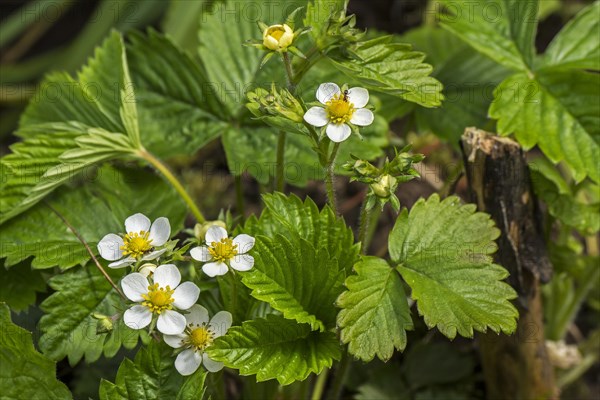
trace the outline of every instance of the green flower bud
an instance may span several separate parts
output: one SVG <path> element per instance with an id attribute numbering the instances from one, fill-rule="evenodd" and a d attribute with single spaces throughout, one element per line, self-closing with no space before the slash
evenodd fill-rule
<path id="1" fill-rule="evenodd" d="M 370 185 L 371 188 L 375 194 L 377 196 L 381 198 L 389 198 L 396 188 L 397 184 L 397 179 L 388 174 L 382 176 L 374 183 Z"/>
<path id="2" fill-rule="evenodd" d="M 227 228 L 225 222 L 218 220 L 215 221 L 208 221 L 202 224 L 196 224 L 194 228 L 194 235 L 199 241 L 203 242 L 205 238 L 206 233 L 211 226 L 219 226 L 223 228 Z"/>

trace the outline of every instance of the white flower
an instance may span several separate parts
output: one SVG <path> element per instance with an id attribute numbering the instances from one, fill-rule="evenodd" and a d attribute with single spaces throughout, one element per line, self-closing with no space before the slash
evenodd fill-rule
<path id="1" fill-rule="evenodd" d="M 370 110 L 365 108 L 369 100 L 369 94 L 367 89 L 358 87 L 352 88 L 342 92 L 338 85 L 334 83 L 323 83 L 318 88 L 316 94 L 317 99 L 325 106 L 323 107 L 315 106 L 309 109 L 304 115 L 304 120 L 313 126 L 320 127 L 327 125 L 326 132 L 328 137 L 334 142 L 341 142 L 347 139 L 351 134 L 351 129 L 348 123 L 360 126 L 368 126 L 374 121 L 374 115 Z"/>
<path id="2" fill-rule="evenodd" d="M 228 270 L 228 265 L 234 269 L 240 271 L 248 271 L 254 266 L 254 259 L 251 255 L 245 254 L 254 247 L 255 239 L 247 234 L 239 235 L 233 239 L 229 238 L 226 230 L 222 227 L 213 225 L 207 231 L 205 237 L 206 245 L 193 248 L 190 253 L 195 260 L 203 262 L 207 262 L 202 269 L 204 273 L 211 277 L 219 275 L 224 275 Z"/>
<path id="3" fill-rule="evenodd" d="M 223 368 L 223 363 L 214 361 L 204 352 L 212 343 L 214 339 L 225 334 L 232 323 L 232 316 L 229 312 L 221 311 L 216 314 L 209 321 L 208 311 L 203 307 L 199 305 L 194 305 L 185 316 L 187 324 L 183 333 L 176 335 L 163 335 L 164 341 L 170 346 L 174 348 L 185 348 L 177 357 L 175 361 L 175 366 L 180 374 L 185 376 L 193 374 L 202 364 L 209 372 L 217 372 Z"/>
<path id="4" fill-rule="evenodd" d="M 155 248 L 163 245 L 168 241 L 171 231 L 170 225 L 168 219 L 164 217 L 157 218 L 152 225 L 147 217 L 140 213 L 128 217 L 125 221 L 125 228 L 126 234 L 122 237 L 113 233 L 105 235 L 99 243 L 97 247 L 100 254 L 103 258 L 109 261 L 115 261 L 107 265 L 112 268 L 120 268 L 131 264 L 139 260 L 152 260 L 157 258 L 167 250 L 165 249 L 155 250 Z"/>
<path id="5" fill-rule="evenodd" d="M 173 310 L 175 308 L 179 310 L 187 310 L 195 304 L 199 296 L 200 290 L 193 282 L 185 282 L 180 285 L 181 275 L 177 267 L 172 264 L 159 265 L 154 271 L 151 284 L 143 274 L 137 272 L 125 276 L 120 283 L 126 297 L 137 304 L 126 310 L 123 317 L 126 325 L 133 329 L 142 329 L 149 325 L 154 314 L 158 315 L 156 327 L 161 333 L 175 335 L 183 332 L 186 325 L 185 317 L 180 313 Z"/>

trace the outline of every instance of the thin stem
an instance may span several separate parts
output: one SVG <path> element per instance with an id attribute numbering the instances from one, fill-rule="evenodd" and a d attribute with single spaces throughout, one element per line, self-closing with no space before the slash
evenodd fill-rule
<path id="1" fill-rule="evenodd" d="M 326 399 L 333 400 L 338 399 L 342 391 L 343 386 L 345 382 L 349 366 L 350 366 L 350 358 L 346 347 L 343 352 L 341 360 L 336 369 L 334 375 L 334 379 L 330 391 L 329 395 Z"/>
<path id="2" fill-rule="evenodd" d="M 192 199 L 178 180 L 171 172 L 166 165 L 165 165 L 157 158 L 146 150 L 140 149 L 137 154 L 156 168 L 171 184 L 188 206 L 198 222 L 201 223 L 205 222 L 205 218 Z"/>
<path id="3" fill-rule="evenodd" d="M 245 218 L 245 203 L 243 191 L 242 180 L 241 175 L 235 175 L 234 180 L 236 196 L 237 209 L 238 213 L 241 217 L 243 222 Z"/>
<path id="4" fill-rule="evenodd" d="M 276 169 L 276 173 L 275 190 L 283 193 L 285 183 L 284 174 L 284 162 L 285 150 L 286 136 L 286 132 L 282 130 L 279 133 L 278 137 L 277 150 Z"/>
<path id="5" fill-rule="evenodd" d="M 79 233 L 75 228 L 67 219 L 47 202 L 44 202 L 62 221 L 83 245 L 90 256 L 94 262 L 96 266 L 105 278 L 111 285 L 115 290 L 123 299 L 127 300 L 126 296 L 122 292 L 99 262 L 95 256 L 91 249 L 83 237 Z"/>
<path id="6" fill-rule="evenodd" d="M 293 68 L 291 62 L 288 52 L 283 52 L 282 55 L 283 64 L 284 64 L 286 72 L 287 83 L 288 89 L 293 95 L 295 91 L 294 76 Z"/>
<path id="7" fill-rule="evenodd" d="M 325 369 L 318 377 L 314 387 L 313 392 L 311 398 L 311 400 L 320 400 L 322 396 L 325 386 L 329 373 L 329 369 Z"/>
<path id="8" fill-rule="evenodd" d="M 335 143 L 326 166 L 326 172 L 325 181 L 328 200 L 330 207 L 338 214 L 336 203 L 334 187 L 334 168 L 335 160 L 341 143 Z"/>
<path id="9" fill-rule="evenodd" d="M 370 219 L 370 212 L 371 210 L 367 208 L 367 201 L 366 196 L 361 208 L 359 227 L 358 241 L 361 243 L 361 253 L 366 255 L 368 247 L 367 239 L 367 235 Z"/>

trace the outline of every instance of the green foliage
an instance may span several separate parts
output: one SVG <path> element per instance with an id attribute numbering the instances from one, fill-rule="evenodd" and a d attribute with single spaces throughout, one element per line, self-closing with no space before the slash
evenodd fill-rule
<path id="1" fill-rule="evenodd" d="M 114 383 L 103 380 L 100 387 L 100 400 L 148 400 L 152 399 L 201 400 L 204 395 L 204 383 L 207 373 L 201 368 L 189 377 L 184 377 L 179 374 L 174 367 L 174 360 L 172 348 L 168 347 L 164 342 L 151 341 L 149 345 L 139 350 L 134 360 L 124 359 L 120 366 Z"/>
<path id="2" fill-rule="evenodd" d="M 73 365 L 83 358 L 88 362 L 96 361 L 102 355 L 109 357 L 113 357 L 122 346 L 128 349 L 134 348 L 138 343 L 138 338 L 147 339 L 147 332 L 128 329 L 120 319 L 114 323 L 114 329 L 109 333 L 96 333 L 98 321 L 91 316 L 96 313 L 111 316 L 122 310 L 118 309 L 121 299 L 104 277 L 91 262 L 84 267 L 67 271 L 50 279 L 48 284 L 55 292 L 40 305 L 45 314 L 41 319 L 39 325 L 42 335 L 39 340 L 39 347 L 45 355 L 54 360 L 59 360 L 67 356 L 70 364 Z M 108 270 L 113 281 L 117 281 L 123 274 L 123 270 Z"/>
<path id="3" fill-rule="evenodd" d="M 389 249 L 392 260 L 399 264 L 397 268 L 412 290 L 412 298 L 417 300 L 418 309 L 428 327 L 437 327 L 443 334 L 452 339 L 458 334 L 467 337 L 473 337 L 473 329 L 485 332 L 488 327 L 497 332 L 512 333 L 516 328 L 517 309 L 508 301 L 517 295 L 510 286 L 502 281 L 509 274 L 501 266 L 493 264 L 491 255 L 497 248 L 494 241 L 500 233 L 488 215 L 475 212 L 475 205 L 461 205 L 459 198 L 452 196 L 442 201 L 436 194 L 427 199 L 418 201 L 409 212 L 405 209 L 401 212 L 389 237 Z"/>
<path id="4" fill-rule="evenodd" d="M 349 352 L 355 356 L 366 362 L 371 361 L 375 355 L 385 362 L 393 355 L 394 348 L 402 351 L 406 346 L 406 330 L 413 330 L 413 325 L 408 305 L 400 277 L 397 271 L 389 266 L 386 261 L 376 257 L 365 257 L 353 267 L 357 274 L 348 277 L 345 284 L 348 290 L 341 294 L 336 305 L 342 309 L 337 316 L 337 323 L 341 330 L 341 341 L 349 344 Z"/>
<path id="5" fill-rule="evenodd" d="M 33 268 L 50 268 L 56 266 L 64 269 L 85 262 L 90 258 L 84 247 L 53 210 L 57 211 L 68 220 L 95 251 L 95 244 L 107 233 L 123 232 L 125 219 L 137 212 L 141 212 L 153 219 L 163 216 L 169 218 L 173 231 L 177 231 L 182 227 L 185 214 L 183 204 L 173 189 L 158 177 L 151 173 L 127 168 L 114 168 L 106 166 L 99 169 L 89 169 L 83 177 L 70 186 L 70 190 L 58 191 L 49 196 L 44 203 L 39 203 L 27 211 L 0 226 L 1 237 L 0 258 L 6 257 L 5 265 L 9 267 L 30 257 L 34 257 L 31 263 Z"/>
<path id="6" fill-rule="evenodd" d="M 0 260 L 0 302 L 6 303 L 12 310 L 17 312 L 27 310 L 29 306 L 35 304 L 36 298 L 36 293 L 43 292 L 46 288 L 45 281 L 40 272 L 32 269 L 28 262 L 24 262 L 11 268 L 6 268 L 4 260 Z"/>
<path id="7" fill-rule="evenodd" d="M 255 262 L 254 268 L 247 272 L 241 274 L 243 283 L 252 290 L 251 294 L 254 298 L 269 303 L 273 309 L 281 311 L 286 319 L 294 319 L 299 323 L 309 323 L 312 329 L 324 331 L 335 326 L 336 311 L 334 304 L 337 297 L 342 290 L 344 271 L 340 269 L 336 259 L 330 257 L 326 249 L 322 247 L 317 250 L 307 241 L 296 236 L 289 239 L 282 235 L 278 234 L 271 238 L 258 235 L 253 251 Z"/>
<path id="8" fill-rule="evenodd" d="M 478 0 L 474 1 L 462 0 L 457 1 L 441 0 L 447 6 L 450 12 L 443 19 L 443 27 L 454 33 L 479 51 L 500 63 L 510 68 L 521 71 L 527 71 L 532 67 L 535 53 L 534 41 L 537 25 L 538 1 L 506 0 Z"/>
<path id="9" fill-rule="evenodd" d="M 333 65 L 349 76 L 368 88 L 397 96 L 425 107 L 436 107 L 440 105 L 443 99 L 441 92 L 442 86 L 439 81 L 431 77 L 432 67 L 424 63 L 425 55 L 419 52 L 413 51 L 411 45 L 395 43 L 392 36 L 383 36 L 375 39 L 357 43 L 355 47 L 350 49 L 352 56 L 348 58 L 332 56 Z"/>
<path id="10" fill-rule="evenodd" d="M 348 3 L 348 0 L 311 0 L 306 6 L 306 14 L 304 20 L 304 25 L 312 28 L 310 32 L 315 41 L 320 48 L 327 39 L 331 16 L 344 12 Z"/>
<path id="11" fill-rule="evenodd" d="M 526 150 L 537 144 L 549 159 L 555 163 L 564 160 L 573 172 L 576 180 L 581 182 L 587 175 L 597 183 L 600 179 L 600 169 L 597 164 L 600 154 L 600 137 L 598 112 L 600 108 L 600 79 L 596 73 L 583 73 L 582 69 L 598 68 L 598 55 L 600 47 L 600 37 L 598 30 L 598 3 L 589 6 L 561 31 L 550 46 L 547 55 L 540 60 L 536 59 L 533 41 L 537 25 L 538 1 L 499 0 L 455 1 L 444 0 L 451 13 L 444 18 L 443 26 L 477 50 L 516 72 L 504 80 L 494 91 L 494 99 L 489 110 L 489 115 L 498 120 L 498 133 L 502 135 L 513 134 Z M 485 11 L 486 7 L 498 11 L 498 17 L 491 20 Z"/>
<path id="12" fill-rule="evenodd" d="M 339 360 L 341 356 L 340 346 L 334 334 L 330 332 L 313 332 L 308 324 L 301 324 L 273 315 L 268 315 L 266 319 L 257 319 L 244 322 L 241 326 L 231 327 L 226 336 L 218 337 L 208 351 L 209 355 L 212 359 L 223 362 L 229 367 L 239 369 L 241 375 L 256 375 L 257 382 L 276 378 L 281 385 L 287 385 L 297 380 L 305 380 L 310 373 L 320 374 L 324 368 L 331 367 L 333 360 Z"/>
<path id="13" fill-rule="evenodd" d="M 315 249 L 326 248 L 329 257 L 338 259 L 339 267 L 349 273 L 357 258 L 359 250 L 359 245 L 354 243 L 354 235 L 342 218 L 336 216 L 330 207 L 326 206 L 320 211 L 312 199 L 308 197 L 303 201 L 295 195 L 286 196 L 282 193 L 264 194 L 263 199 L 265 206 L 259 220 L 253 217 L 248 220 L 244 231 L 251 234 L 261 234 L 273 238 L 278 234 L 296 240 L 304 239 L 311 243 Z"/>
<path id="14" fill-rule="evenodd" d="M 73 398 L 66 385 L 56 379 L 55 363 L 38 353 L 33 346 L 31 333 L 11 322 L 9 307 L 5 304 L 0 304 L 0 326 L 2 330 L 0 337 L 0 379 L 0 389 L 3 398 L 26 399 L 54 399 L 61 400 Z"/>
<path id="15" fill-rule="evenodd" d="M 563 28 L 550 44 L 547 49 L 544 56 L 544 64 L 550 67 L 573 68 L 600 70 L 600 20 L 598 16 L 600 12 L 600 2 L 596 1 L 584 9 Z"/>

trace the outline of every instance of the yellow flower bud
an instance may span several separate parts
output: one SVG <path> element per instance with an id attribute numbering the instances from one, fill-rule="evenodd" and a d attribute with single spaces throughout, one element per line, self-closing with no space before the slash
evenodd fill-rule
<path id="1" fill-rule="evenodd" d="M 391 195 L 395 188 L 397 182 L 396 178 L 395 178 L 387 174 L 380 177 L 375 183 L 371 184 L 371 187 L 376 196 L 383 198 L 387 198 Z"/>
<path id="2" fill-rule="evenodd" d="M 273 25 L 264 30 L 263 35 L 263 45 L 269 49 L 275 51 L 279 51 L 287 49 L 287 47 L 291 45 L 294 38 L 294 31 L 286 24 L 281 25 Z"/>

